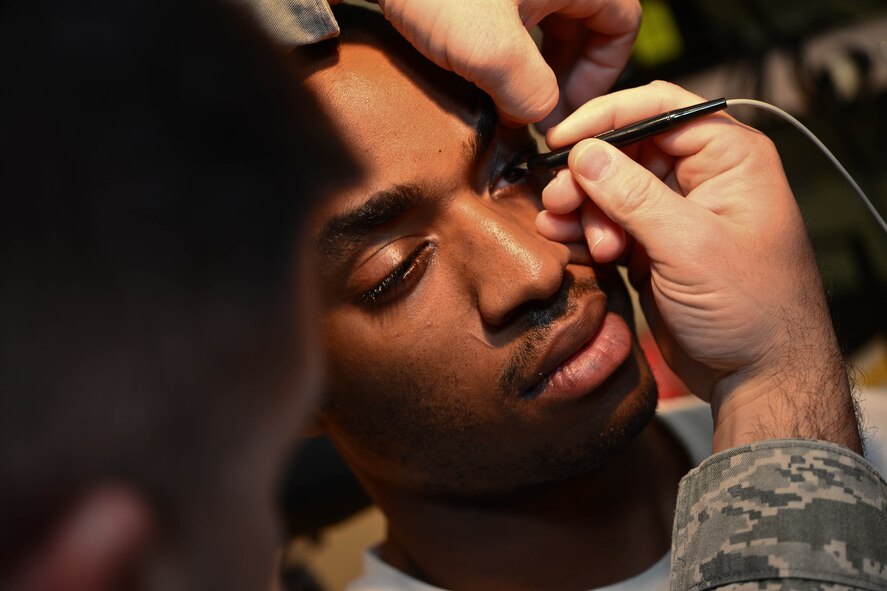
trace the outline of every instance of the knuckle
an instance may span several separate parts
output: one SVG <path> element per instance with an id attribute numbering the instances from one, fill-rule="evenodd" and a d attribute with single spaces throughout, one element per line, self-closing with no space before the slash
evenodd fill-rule
<path id="1" fill-rule="evenodd" d="M 776 153 L 777 149 L 775 144 L 772 139 L 762 132 L 753 129 L 753 144 L 757 152 L 758 151 L 762 151 L 766 153 Z"/>
<path id="2" fill-rule="evenodd" d="M 779 155 L 778 150 L 774 142 L 768 136 L 754 129 L 748 143 L 749 153 L 752 157 L 753 165 L 759 167 L 763 165 L 768 169 L 773 166 L 779 164 Z"/>
<path id="3" fill-rule="evenodd" d="M 666 90 L 674 86 L 673 83 L 664 80 L 658 79 L 649 83 L 649 87 L 656 89 L 662 90 Z"/>
<path id="4" fill-rule="evenodd" d="M 618 206 L 624 215 L 632 215 L 644 206 L 654 193 L 654 188 L 652 182 L 652 178 L 648 175 L 630 175 L 622 184 Z"/>

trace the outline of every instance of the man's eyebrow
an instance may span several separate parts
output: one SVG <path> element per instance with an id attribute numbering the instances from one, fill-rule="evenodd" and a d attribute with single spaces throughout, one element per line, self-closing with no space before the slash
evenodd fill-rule
<path id="1" fill-rule="evenodd" d="M 319 248 L 322 255 L 342 260 L 364 243 L 369 235 L 379 228 L 396 220 L 421 203 L 432 199 L 430 192 L 416 185 L 395 185 L 376 193 L 360 205 L 350 211 L 337 215 L 326 223 L 319 234 Z"/>
<path id="2" fill-rule="evenodd" d="M 479 116 L 473 126 L 475 131 L 474 135 L 466 141 L 463 147 L 463 155 L 468 163 L 477 163 L 489 147 L 495 135 L 498 121 L 495 107 L 491 99 L 485 95 L 481 95 L 479 103 Z"/>

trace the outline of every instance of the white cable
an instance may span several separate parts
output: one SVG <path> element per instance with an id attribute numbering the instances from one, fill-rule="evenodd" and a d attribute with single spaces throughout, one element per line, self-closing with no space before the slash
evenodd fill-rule
<path id="1" fill-rule="evenodd" d="M 797 119 L 785 111 L 775 106 L 765 102 L 751 99 L 727 99 L 727 106 L 750 106 L 767 110 L 780 116 L 800 130 L 821 150 L 848 181 L 870 211 L 883 230 L 887 233 L 887 224 L 858 184 L 845 168 L 825 145 L 805 126 Z"/>

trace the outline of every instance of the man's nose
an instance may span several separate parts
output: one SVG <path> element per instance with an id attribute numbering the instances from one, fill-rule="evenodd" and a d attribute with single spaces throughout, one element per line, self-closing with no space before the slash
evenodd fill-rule
<path id="1" fill-rule="evenodd" d="M 532 212 L 521 215 L 488 202 L 474 200 L 464 203 L 462 209 L 469 231 L 463 235 L 461 258 L 466 267 L 468 280 L 484 323 L 496 327 L 507 324 L 524 305 L 533 301 L 543 301 L 555 295 L 561 287 L 564 270 L 570 258 L 570 251 L 565 245 L 547 240 L 536 232 Z"/>

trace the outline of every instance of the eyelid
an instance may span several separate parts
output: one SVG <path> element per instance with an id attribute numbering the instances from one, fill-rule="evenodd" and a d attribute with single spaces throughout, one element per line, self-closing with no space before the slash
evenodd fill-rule
<path id="1" fill-rule="evenodd" d="M 427 268 L 434 244 L 429 240 L 425 240 L 380 281 L 370 289 L 360 294 L 360 301 L 371 306 L 379 306 L 387 304 L 389 299 L 394 299 L 399 295 L 399 291 L 412 286 L 408 282 L 413 276 L 417 282 L 422 277 L 415 275 Z"/>

